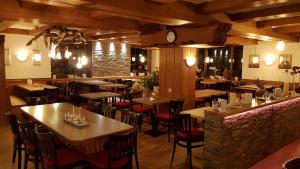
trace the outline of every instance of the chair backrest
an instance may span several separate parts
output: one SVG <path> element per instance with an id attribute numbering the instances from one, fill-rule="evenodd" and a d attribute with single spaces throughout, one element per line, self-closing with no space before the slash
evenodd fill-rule
<path id="1" fill-rule="evenodd" d="M 47 98 L 57 98 L 58 94 L 58 88 L 53 89 L 49 89 L 45 88 L 44 90 L 45 94 L 49 97 Z"/>
<path id="2" fill-rule="evenodd" d="M 46 131 L 43 127 L 39 126 L 36 126 L 35 129 L 35 133 L 38 141 L 39 147 L 40 152 L 44 159 L 45 165 L 50 165 L 54 167 L 55 168 L 57 168 L 58 163 L 57 158 L 55 146 L 53 133 L 51 132 Z"/>
<path id="3" fill-rule="evenodd" d="M 191 134 L 192 124 L 191 115 L 189 114 L 176 114 L 175 117 L 175 134 L 177 130 L 178 131 L 192 135 Z"/>
<path id="4" fill-rule="evenodd" d="M 38 144 L 34 129 L 35 128 L 35 124 L 31 121 L 26 122 L 22 122 L 18 121 L 18 123 L 20 127 L 21 135 L 24 142 L 27 146 L 26 147 L 26 152 L 29 154 L 33 154 L 35 155 L 39 153 L 38 148 Z M 32 147 L 35 149 L 29 148 L 28 144 L 29 145 L 34 146 Z"/>
<path id="5" fill-rule="evenodd" d="M 125 95 L 125 99 L 132 101 L 132 99 L 137 98 L 141 98 L 142 96 L 142 91 L 138 91 L 140 92 L 129 92 Z"/>
<path id="6" fill-rule="evenodd" d="M 171 114 L 174 115 L 180 113 L 182 110 L 185 99 L 183 98 L 179 99 L 171 99 L 169 105 Z"/>
<path id="7" fill-rule="evenodd" d="M 139 121 L 141 117 L 139 117 L 141 116 L 137 114 L 129 111 L 128 109 L 124 109 L 123 111 L 122 109 L 121 116 L 121 122 L 131 125 L 134 127 L 134 130 L 137 130 Z"/>
<path id="8" fill-rule="evenodd" d="M 12 133 L 13 133 L 16 138 L 17 136 L 17 140 L 18 139 L 22 138 L 20 137 L 20 133 L 19 124 L 18 124 L 16 115 L 10 112 L 7 112 L 6 114 L 7 118 L 8 118 Z"/>
<path id="9" fill-rule="evenodd" d="M 28 105 L 34 105 L 47 104 L 48 102 L 48 96 L 42 96 L 38 97 L 26 97 L 27 106 Z"/>
<path id="10" fill-rule="evenodd" d="M 92 100 L 88 100 L 87 105 L 87 110 L 97 113 L 101 114 L 101 104 L 102 103 L 98 102 Z"/>
<path id="11" fill-rule="evenodd" d="M 101 113 L 102 115 L 110 118 L 115 119 L 116 111 L 116 109 L 113 109 L 112 106 L 104 104 L 102 104 L 102 109 Z"/>
<path id="12" fill-rule="evenodd" d="M 128 161 L 128 163 L 124 165 L 128 166 L 132 165 L 132 157 L 134 149 L 137 143 L 136 142 L 136 131 L 134 130 L 129 133 L 120 135 L 111 135 L 109 138 L 108 145 L 107 145 L 109 157 L 109 164 L 108 168 L 111 168 L 112 163 L 115 161 L 121 160 L 122 159 L 127 159 Z"/>

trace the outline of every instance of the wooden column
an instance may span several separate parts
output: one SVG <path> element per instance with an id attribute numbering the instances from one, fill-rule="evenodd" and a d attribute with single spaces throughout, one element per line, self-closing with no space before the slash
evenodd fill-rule
<path id="1" fill-rule="evenodd" d="M 174 98 L 185 98 L 184 109 L 189 109 L 194 107 L 195 97 L 196 73 L 196 64 L 191 67 L 187 66 L 185 58 L 188 56 L 192 56 L 196 57 L 197 52 L 197 48 L 187 48 L 175 47 L 173 48 L 160 48 L 160 63 L 159 67 L 160 71 L 159 73 L 160 77 L 160 96 Z"/>
<path id="2" fill-rule="evenodd" d="M 234 54 L 234 47 L 232 44 L 230 47 L 230 56 L 231 60 L 230 65 L 230 70 L 229 73 L 230 71 L 229 79 L 232 79 L 233 70 L 233 66 Z"/>
<path id="3" fill-rule="evenodd" d="M 4 50 L 4 45 L 5 37 L 4 35 L 0 35 L 0 99 L 1 103 L 0 110 L 0 122 L 3 122 L 5 112 L 8 110 L 8 97 L 6 87 L 5 69 L 5 65 Z"/>
<path id="4" fill-rule="evenodd" d="M 204 50 L 204 56 L 203 60 L 204 64 L 204 76 L 206 77 L 208 73 L 206 72 L 208 72 L 207 69 L 207 64 L 205 60 L 206 60 L 206 57 L 208 57 L 208 50 L 206 47 Z"/>

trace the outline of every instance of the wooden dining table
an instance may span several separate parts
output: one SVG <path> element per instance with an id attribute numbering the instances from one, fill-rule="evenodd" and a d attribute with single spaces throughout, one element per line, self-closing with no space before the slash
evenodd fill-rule
<path id="1" fill-rule="evenodd" d="M 225 95 L 226 95 L 227 92 L 225 91 L 219 90 L 207 89 L 204 89 L 200 90 L 196 90 L 195 93 L 195 98 L 209 98 L 213 96 L 214 95 L 218 96 Z"/>
<path id="2" fill-rule="evenodd" d="M 110 84 L 100 84 L 99 86 L 103 88 L 113 89 L 116 88 L 125 88 L 129 86 L 125 84 L 112 83 L 108 83 Z"/>
<path id="3" fill-rule="evenodd" d="M 87 154 L 95 153 L 103 149 L 103 146 L 109 135 L 126 132 L 132 129 L 132 126 L 110 118 L 88 111 L 80 108 L 68 103 L 53 103 L 55 104 L 50 104 L 31 106 L 27 106 L 21 107 L 21 109 L 25 115 L 30 117 L 35 121 L 41 124 L 51 131 L 57 136 L 66 142 L 71 145 L 76 145 L 82 151 Z M 64 121 L 65 116 L 68 112 L 71 113 L 74 111 L 76 113 L 81 113 L 85 118 L 89 126 L 84 128 L 77 128 L 69 124 Z"/>
<path id="4" fill-rule="evenodd" d="M 244 85 L 236 87 L 236 89 L 240 90 L 255 91 L 257 90 L 258 86 L 254 84 L 249 84 L 251 85 Z M 269 89 L 273 87 L 274 86 L 269 85 L 265 85 L 264 87 L 265 89 Z"/>
<path id="5" fill-rule="evenodd" d="M 110 92 L 97 92 L 95 93 L 88 93 L 80 94 L 81 97 L 91 100 L 105 99 L 107 98 L 120 97 L 121 95 L 116 93 Z"/>
<path id="6" fill-rule="evenodd" d="M 192 117 L 197 119 L 203 121 L 205 116 L 205 111 L 209 110 L 211 111 L 214 109 L 210 106 L 206 107 L 204 107 L 192 109 L 186 110 L 181 112 L 181 114 L 190 114 L 191 116 Z"/>
<path id="7" fill-rule="evenodd" d="M 45 84 L 39 83 L 34 83 L 32 84 L 17 84 L 16 86 L 25 90 L 29 92 L 37 92 L 44 91 L 45 87 L 47 89 L 55 89 L 58 87 L 49 85 Z"/>
<path id="8" fill-rule="evenodd" d="M 77 81 L 80 83 L 87 85 L 100 85 L 109 84 L 113 84 L 110 82 L 108 82 L 100 80 L 87 80 L 83 81 Z"/>
<path id="9" fill-rule="evenodd" d="M 157 97 L 154 99 L 150 99 L 150 97 L 144 97 L 140 98 L 136 98 L 132 99 L 132 102 L 152 106 L 152 112 L 151 117 L 152 129 L 148 131 L 144 132 L 152 136 L 156 137 L 162 134 L 162 132 L 158 131 L 157 125 L 158 127 L 157 121 L 155 117 L 156 114 L 158 110 L 158 105 L 164 104 L 168 104 L 170 102 L 170 98 L 164 97 Z"/>

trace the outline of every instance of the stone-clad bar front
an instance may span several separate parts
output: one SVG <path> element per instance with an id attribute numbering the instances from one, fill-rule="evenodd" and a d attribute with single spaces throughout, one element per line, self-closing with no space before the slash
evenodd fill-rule
<path id="1" fill-rule="evenodd" d="M 255 102 L 254 105 L 243 106 L 240 108 L 232 108 L 228 109 L 223 113 L 221 112 L 205 111 L 205 134 L 204 157 L 204 169 L 246 169 L 267 156 L 300 137 L 300 97 L 293 97 L 277 101 L 271 101 L 267 103 L 261 103 Z"/>

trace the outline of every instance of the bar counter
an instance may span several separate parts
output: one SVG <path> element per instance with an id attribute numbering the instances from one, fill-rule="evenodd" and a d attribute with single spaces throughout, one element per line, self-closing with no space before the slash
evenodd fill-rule
<path id="1" fill-rule="evenodd" d="M 223 112 L 209 111 L 205 111 L 205 116 L 204 161 L 204 169 L 244 169 L 248 168 L 257 162 L 263 159 L 272 153 L 276 151 L 300 137 L 300 95 L 295 95 L 297 96 L 282 99 L 262 102 L 252 101 L 252 104 L 239 106 L 230 106 Z"/>

